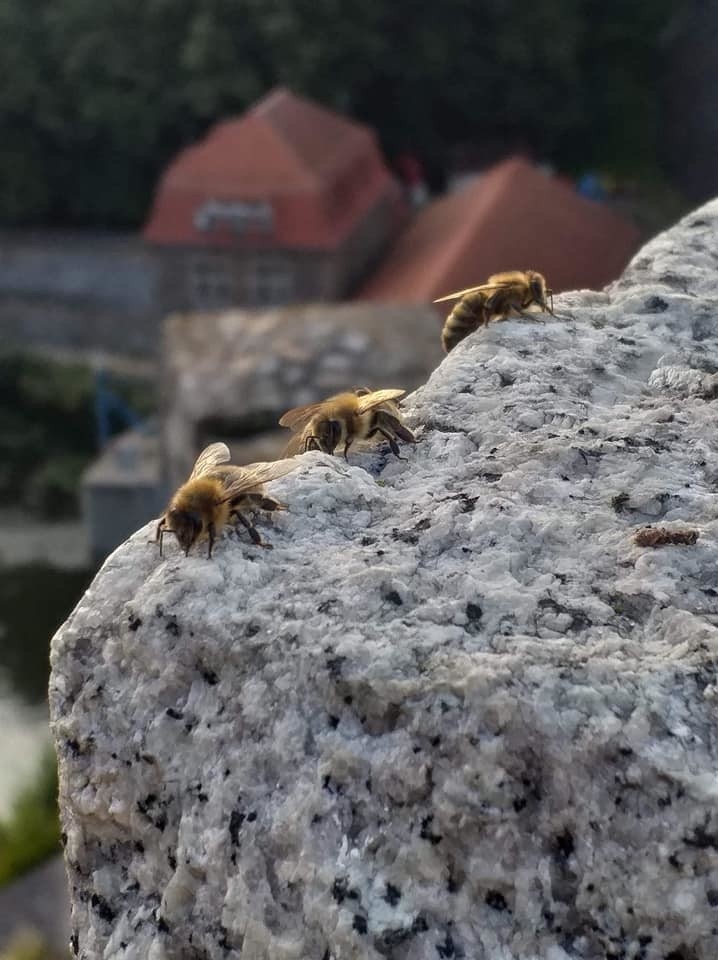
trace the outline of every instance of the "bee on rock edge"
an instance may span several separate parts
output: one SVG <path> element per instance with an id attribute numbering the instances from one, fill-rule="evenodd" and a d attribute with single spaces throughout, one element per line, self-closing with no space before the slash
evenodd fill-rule
<path id="1" fill-rule="evenodd" d="M 556 316 L 553 310 L 553 295 L 542 274 L 532 270 L 522 271 L 507 271 L 489 276 L 487 283 L 450 294 L 437 299 L 435 303 L 459 299 L 446 319 L 441 335 L 443 348 L 447 354 L 463 339 L 481 326 L 487 326 L 490 322 L 504 319 L 513 313 L 526 318 L 530 309 L 537 309 Z"/>
<path id="2" fill-rule="evenodd" d="M 188 479 L 173 495 L 163 516 L 158 522 L 155 540 L 162 556 L 164 534 L 173 533 L 187 556 L 193 544 L 205 538 L 208 540 L 208 557 L 212 556 L 212 549 L 218 533 L 228 525 L 240 523 L 246 528 L 254 544 L 271 549 L 271 545 L 263 541 L 255 527 L 245 515 L 246 511 L 256 509 L 271 511 L 287 509 L 284 504 L 264 493 L 264 484 L 287 474 L 300 465 L 296 460 L 284 459 L 274 462 L 256 463 L 241 467 L 228 464 L 231 455 L 225 443 L 212 443 L 201 452 Z"/>
<path id="3" fill-rule="evenodd" d="M 343 446 L 344 457 L 348 460 L 348 450 L 353 442 L 365 440 L 381 435 L 389 442 L 392 452 L 401 459 L 397 439 L 410 443 L 416 443 L 414 435 L 403 423 L 397 400 L 406 392 L 400 389 L 387 389 L 375 391 L 360 388 L 341 393 L 314 404 L 298 407 L 288 411 L 280 418 L 279 424 L 290 428 L 295 434 L 284 451 L 285 457 L 311 450 L 319 450 L 332 455 L 338 446 Z"/>

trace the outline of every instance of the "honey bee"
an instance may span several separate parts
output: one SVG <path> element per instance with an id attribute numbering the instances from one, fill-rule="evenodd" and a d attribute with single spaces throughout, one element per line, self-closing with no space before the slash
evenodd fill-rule
<path id="1" fill-rule="evenodd" d="M 458 299 L 458 303 L 447 317 L 442 332 L 442 344 L 446 353 L 450 352 L 460 341 L 479 327 L 488 325 L 491 321 L 504 319 L 512 313 L 525 317 L 529 309 L 537 308 L 554 316 L 552 291 L 547 286 L 543 275 L 535 271 L 508 271 L 489 276 L 487 283 L 450 294 L 433 301 L 437 303 Z"/>
<path id="2" fill-rule="evenodd" d="M 412 443 L 416 442 L 414 435 L 403 423 L 397 400 L 404 395 L 405 390 L 393 389 L 373 391 L 363 388 L 336 395 L 317 403 L 295 408 L 285 413 L 279 421 L 279 425 L 289 427 L 295 434 L 283 453 L 285 457 L 310 450 L 317 450 L 333 454 L 337 446 L 343 445 L 345 460 L 352 442 L 366 440 L 379 434 L 387 440 L 393 453 L 401 459 L 397 439 Z"/>
<path id="3" fill-rule="evenodd" d="M 299 466 L 298 462 L 286 459 L 273 462 L 252 464 L 242 467 L 228 464 L 230 452 L 225 443 L 218 442 L 207 446 L 199 456 L 188 479 L 174 494 L 163 517 L 158 522 L 155 539 L 162 555 L 163 536 L 168 533 L 174 534 L 187 555 L 193 544 L 206 537 L 208 541 L 208 557 L 212 556 L 212 549 L 218 532 L 233 520 L 244 525 L 255 545 L 271 548 L 270 544 L 263 542 L 257 530 L 244 514 L 246 510 L 257 509 L 272 511 L 286 509 L 285 505 L 265 494 L 263 484 L 287 474 Z"/>

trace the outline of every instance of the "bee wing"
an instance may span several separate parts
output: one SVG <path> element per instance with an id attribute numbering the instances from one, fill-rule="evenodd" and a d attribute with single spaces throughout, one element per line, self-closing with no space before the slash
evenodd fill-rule
<path id="1" fill-rule="evenodd" d="M 489 293 L 509 284 L 509 280 L 504 282 L 499 282 L 487 283 L 455 292 L 437 299 L 432 302 L 437 303 L 458 299 L 470 294 L 478 292 L 482 292 Z"/>
<path id="2" fill-rule="evenodd" d="M 303 431 L 294 432 L 294 433 L 282 453 L 282 458 L 288 458 L 304 452 L 305 436 Z"/>
<path id="3" fill-rule="evenodd" d="M 214 468 L 221 464 L 227 463 L 230 458 L 230 452 L 226 444 L 222 442 L 218 442 L 209 445 L 201 452 L 196 461 L 189 480 L 192 480 L 207 474 Z"/>
<path id="4" fill-rule="evenodd" d="M 297 468 L 300 464 L 299 459 L 292 458 L 269 462 L 261 462 L 241 467 L 233 467 L 225 468 L 222 477 L 225 488 L 225 501 L 230 501 L 246 491 L 283 476 Z"/>
<path id="5" fill-rule="evenodd" d="M 407 392 L 402 389 L 385 389 L 368 393 L 359 397 L 358 406 L 358 411 L 360 414 L 366 412 L 383 403 L 400 398 Z"/>
<path id="6" fill-rule="evenodd" d="M 294 431 L 302 429 L 325 405 L 326 401 L 316 403 L 291 409 L 282 415 L 279 421 L 279 425 L 291 428 Z"/>

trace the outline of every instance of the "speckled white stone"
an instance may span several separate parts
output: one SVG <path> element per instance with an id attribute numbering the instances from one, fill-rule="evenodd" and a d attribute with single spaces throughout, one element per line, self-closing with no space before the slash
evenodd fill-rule
<path id="1" fill-rule="evenodd" d="M 146 527 L 112 555 L 52 646 L 51 711 L 60 764 L 60 795 L 72 892 L 75 953 L 87 960 L 442 960 L 604 960 L 713 960 L 718 954 L 718 460 L 717 405 L 708 379 L 718 370 L 718 204 L 714 201 L 644 247 L 612 289 L 560 296 L 556 311 L 570 319 L 498 323 L 462 342 L 407 404 L 408 421 L 421 440 L 400 463 L 383 448 L 343 461 L 309 453 L 301 469 L 272 486 L 290 511 L 259 524 L 275 550 L 265 552 L 232 533 L 218 542 L 211 562 L 200 551 L 186 559 L 172 542 L 160 560 Z M 701 532 L 696 545 L 641 550 L 631 540 L 637 527 L 654 522 L 691 525 Z"/>

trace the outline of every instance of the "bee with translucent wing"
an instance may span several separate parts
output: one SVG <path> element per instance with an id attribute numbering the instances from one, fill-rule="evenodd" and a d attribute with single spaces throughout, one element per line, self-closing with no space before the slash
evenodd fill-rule
<path id="1" fill-rule="evenodd" d="M 459 300 L 446 319 L 442 332 L 442 345 L 447 353 L 469 334 L 495 320 L 504 319 L 513 313 L 526 318 L 530 309 L 537 309 L 555 316 L 553 309 L 553 293 L 547 286 L 544 276 L 536 271 L 508 271 L 492 275 L 485 284 L 459 291 L 437 299 L 435 303 L 453 300 Z"/>
<path id="2" fill-rule="evenodd" d="M 295 434 L 284 452 L 284 457 L 310 450 L 319 450 L 332 455 L 338 446 L 343 446 L 345 460 L 352 442 L 370 439 L 379 435 L 388 440 L 393 453 L 400 458 L 397 439 L 411 443 L 416 442 L 414 435 L 403 423 L 397 401 L 406 391 L 399 389 L 390 389 L 371 391 L 365 387 L 333 396 L 317 403 L 292 409 L 280 417 L 279 424 L 290 428 Z"/>
<path id="3" fill-rule="evenodd" d="M 212 549 L 218 533 L 233 522 L 243 524 L 256 545 L 271 548 L 270 544 L 263 542 L 257 530 L 245 515 L 246 511 L 257 509 L 272 511 L 286 509 L 285 505 L 266 495 L 263 484 L 288 474 L 299 465 L 297 460 L 284 459 L 275 462 L 257 463 L 241 467 L 228 464 L 230 453 L 225 443 L 212 443 L 200 454 L 188 479 L 173 495 L 163 517 L 159 520 L 155 538 L 162 556 L 163 538 L 166 533 L 174 534 L 187 555 L 194 544 L 205 537 L 208 541 L 208 557 L 212 556 Z"/>

